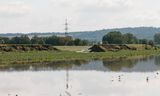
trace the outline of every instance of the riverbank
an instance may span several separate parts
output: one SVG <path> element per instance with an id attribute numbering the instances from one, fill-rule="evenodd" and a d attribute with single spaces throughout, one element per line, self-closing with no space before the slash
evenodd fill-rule
<path id="1" fill-rule="evenodd" d="M 0 55 L 0 66 L 4 66 L 10 64 L 28 64 L 35 63 L 52 62 L 61 62 L 66 61 L 83 60 L 101 59 L 111 59 L 122 58 L 138 56 L 145 56 L 154 55 L 158 55 L 160 54 L 160 50 L 159 49 L 157 50 L 140 50 L 136 51 L 132 50 L 124 50 L 116 52 L 108 52 L 90 53 L 82 53 L 66 51 L 57 52 L 53 51 L 38 51 L 20 52 L 1 52 Z"/>

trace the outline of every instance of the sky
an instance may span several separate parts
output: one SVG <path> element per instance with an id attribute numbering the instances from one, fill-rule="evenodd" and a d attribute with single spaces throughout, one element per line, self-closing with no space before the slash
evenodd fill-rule
<path id="1" fill-rule="evenodd" d="M 160 27 L 160 0 L 0 0 L 0 33 L 17 33 L 40 32 L 63 32 L 64 30 L 64 25 L 66 17 L 68 19 L 69 27 L 69 31 L 83 31 L 96 30 L 112 28 L 132 27 L 147 26 Z"/>

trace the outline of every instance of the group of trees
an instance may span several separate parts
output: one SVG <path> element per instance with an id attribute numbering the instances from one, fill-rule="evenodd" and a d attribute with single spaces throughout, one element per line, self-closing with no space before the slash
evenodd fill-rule
<path id="1" fill-rule="evenodd" d="M 160 33 L 156 33 L 154 36 L 154 40 L 156 44 L 160 44 Z"/>
<path id="2" fill-rule="evenodd" d="M 154 41 L 153 40 L 141 39 L 136 38 L 133 34 L 129 33 L 123 34 L 121 32 L 117 31 L 112 31 L 114 32 L 110 32 L 104 36 L 102 40 L 103 44 L 145 44 L 154 45 Z M 160 40 L 160 35 L 159 38 Z"/>
<path id="3" fill-rule="evenodd" d="M 0 44 L 44 44 L 59 45 L 77 45 L 75 46 L 82 45 L 87 45 L 89 42 L 86 40 L 77 39 L 73 39 L 73 38 L 69 36 L 65 37 L 52 36 L 46 37 L 41 37 L 35 36 L 31 38 L 30 39 L 27 35 L 23 35 L 19 37 L 8 38 L 4 37 L 0 37 Z"/>
<path id="4" fill-rule="evenodd" d="M 102 40 L 104 45 L 105 44 L 107 43 L 110 44 L 133 44 L 138 42 L 138 40 L 134 35 L 129 33 L 123 34 L 122 33 L 118 31 L 113 31 L 115 32 L 110 32 L 104 36 Z"/>
<path id="5" fill-rule="evenodd" d="M 36 36 L 36 35 L 31 38 L 30 39 L 27 35 L 23 35 L 19 37 L 6 38 L 8 37 L 0 37 L 0 44 L 43 44 L 60 45 L 77 45 L 75 46 L 82 45 L 88 45 L 93 43 L 93 42 L 85 40 L 78 39 L 74 39 L 70 36 L 64 37 L 57 36 L 41 37 Z M 140 39 L 137 38 L 137 37 L 130 33 L 122 34 L 121 32 L 117 31 L 112 31 L 114 32 L 110 32 L 104 36 L 102 40 L 103 44 L 148 44 L 153 46 L 155 44 L 160 44 L 160 33 L 155 34 L 154 36 L 154 40 Z"/>

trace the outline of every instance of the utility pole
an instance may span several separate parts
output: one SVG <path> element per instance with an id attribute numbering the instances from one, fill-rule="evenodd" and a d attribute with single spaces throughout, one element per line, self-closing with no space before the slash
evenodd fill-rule
<path id="1" fill-rule="evenodd" d="M 65 25 L 65 35 L 67 38 L 68 34 L 68 20 L 66 18 Z"/>

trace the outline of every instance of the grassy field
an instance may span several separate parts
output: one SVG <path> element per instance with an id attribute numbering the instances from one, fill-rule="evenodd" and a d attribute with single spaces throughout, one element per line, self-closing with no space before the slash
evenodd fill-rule
<path id="1" fill-rule="evenodd" d="M 39 51 L 21 52 L 0 52 L 0 64 L 1 66 L 9 64 L 27 64 L 32 63 L 49 62 L 64 61 L 77 60 L 81 60 L 98 59 L 113 59 L 123 57 L 140 56 L 154 55 L 158 55 L 160 54 L 160 50 L 159 49 L 157 50 L 140 50 L 136 51 L 124 50 L 117 52 L 109 52 L 91 53 L 81 53 L 69 51 L 63 51 L 59 52 L 51 51 Z"/>
<path id="2" fill-rule="evenodd" d="M 92 46 L 53 46 L 56 48 L 63 51 L 77 51 L 86 50 Z"/>

